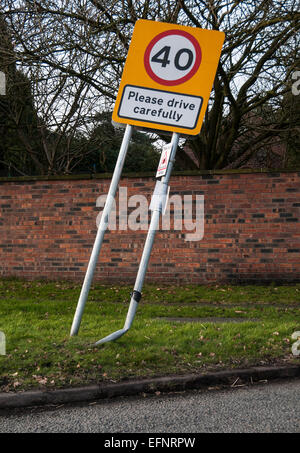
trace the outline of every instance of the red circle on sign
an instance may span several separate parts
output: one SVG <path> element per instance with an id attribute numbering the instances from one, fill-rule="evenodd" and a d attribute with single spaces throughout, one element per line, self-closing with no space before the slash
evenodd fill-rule
<path id="1" fill-rule="evenodd" d="M 145 52 L 144 57 L 144 64 L 147 74 L 155 81 L 160 84 L 168 86 L 172 86 L 184 83 L 192 77 L 197 71 L 200 65 L 202 57 L 202 54 L 200 46 L 197 40 L 190 34 L 184 31 L 174 29 L 176 30 L 169 30 L 161 33 L 153 38 L 148 45 Z M 152 69 L 150 63 L 150 54 L 155 44 L 160 40 L 165 37 L 170 35 L 179 35 L 184 37 L 189 40 L 192 44 L 195 50 L 195 61 L 190 71 L 184 76 L 178 79 L 174 80 L 167 80 L 160 77 L 155 74 Z"/>

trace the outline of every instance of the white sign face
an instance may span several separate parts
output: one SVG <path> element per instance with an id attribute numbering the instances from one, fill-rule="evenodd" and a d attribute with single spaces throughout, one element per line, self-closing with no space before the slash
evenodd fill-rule
<path id="1" fill-rule="evenodd" d="M 147 73 L 154 81 L 167 86 L 172 86 L 180 84 L 186 81 L 193 76 L 198 69 L 201 62 L 201 49 L 196 39 L 190 34 L 181 30 L 172 30 L 161 33 L 150 42 L 146 50 L 144 57 L 144 63 Z"/>
<path id="2" fill-rule="evenodd" d="M 172 148 L 171 143 L 167 143 L 169 144 L 164 145 L 162 151 L 156 175 L 156 177 L 160 177 L 165 175 L 166 173 L 167 168 Z"/>
<path id="3" fill-rule="evenodd" d="M 142 120 L 144 122 L 154 122 L 158 124 L 175 126 L 187 129 L 193 129 L 197 123 L 203 100 L 202 97 L 194 96 L 171 92 L 140 87 L 131 85 L 127 85 L 124 89 L 118 112 L 118 116 L 122 118 Z"/>

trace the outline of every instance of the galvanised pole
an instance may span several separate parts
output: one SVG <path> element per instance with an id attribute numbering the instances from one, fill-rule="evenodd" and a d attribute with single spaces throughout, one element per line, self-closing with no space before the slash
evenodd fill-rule
<path id="1" fill-rule="evenodd" d="M 122 336 L 130 329 L 141 297 L 141 293 L 150 257 L 155 237 L 155 235 L 159 225 L 160 214 L 162 213 L 163 205 L 163 197 L 167 196 L 168 189 L 168 185 L 175 159 L 178 144 L 180 136 L 178 133 L 173 133 L 172 137 L 170 158 L 165 176 L 162 177 L 161 182 L 163 188 L 160 190 L 160 194 L 161 202 L 155 203 L 155 206 L 152 212 L 152 216 L 140 264 L 129 307 L 127 315 L 123 329 L 121 329 L 111 334 L 96 342 L 95 344 L 98 345 L 114 340 Z"/>
<path id="2" fill-rule="evenodd" d="M 94 273 L 97 263 L 105 232 L 108 226 L 110 213 L 112 208 L 119 182 L 132 133 L 133 129 L 133 125 L 127 125 L 123 138 L 116 165 L 114 171 L 109 190 L 94 244 L 84 281 L 81 291 L 77 306 L 72 325 L 70 335 L 73 336 L 78 334 L 79 329 L 83 313 L 88 296 Z"/>

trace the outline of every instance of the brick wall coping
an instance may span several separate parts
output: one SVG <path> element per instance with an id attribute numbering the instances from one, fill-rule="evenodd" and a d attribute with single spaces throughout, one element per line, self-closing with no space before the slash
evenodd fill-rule
<path id="1" fill-rule="evenodd" d="M 210 174 L 212 175 L 241 174 L 247 174 L 268 173 L 272 175 L 279 173 L 293 173 L 298 172 L 300 177 L 300 166 L 293 169 L 243 169 L 199 170 L 175 171 L 171 174 L 174 176 L 198 176 Z M 58 180 L 77 180 L 112 179 L 112 173 L 96 173 L 94 174 L 83 174 L 36 176 L 26 176 L 0 177 L 0 183 L 4 182 L 33 181 Z M 155 178 L 155 172 L 132 172 L 122 174 L 122 178 Z"/>

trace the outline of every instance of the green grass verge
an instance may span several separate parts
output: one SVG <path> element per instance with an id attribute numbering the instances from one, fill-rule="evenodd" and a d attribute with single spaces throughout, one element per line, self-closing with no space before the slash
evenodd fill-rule
<path id="1" fill-rule="evenodd" d="M 292 333 L 300 330 L 300 285 L 278 286 L 168 286 L 146 285 L 131 331 L 116 341 L 95 348 L 94 342 L 108 334 L 123 327 L 132 287 L 120 286 L 94 285 L 89 296 L 78 337 L 69 338 L 69 334 L 81 286 L 67 282 L 34 282 L 0 279 L 0 329 L 6 335 L 6 355 L 0 355 L 0 390 L 4 391 L 72 386 L 141 377 L 201 372 L 225 368 L 241 367 L 278 362 L 299 363 L 299 358 L 291 354 Z M 167 321 L 164 317 L 189 318 L 239 318 L 239 322 L 185 322 Z"/>

